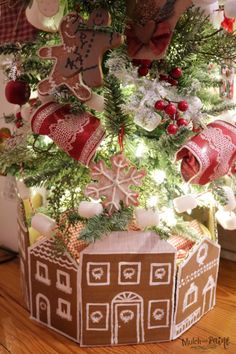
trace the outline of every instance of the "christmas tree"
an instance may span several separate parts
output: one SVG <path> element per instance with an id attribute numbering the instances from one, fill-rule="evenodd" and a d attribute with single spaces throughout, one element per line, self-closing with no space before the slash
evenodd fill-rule
<path id="1" fill-rule="evenodd" d="M 227 113 L 229 122 L 219 123 L 219 119 L 224 119 L 227 110 L 234 108 L 232 75 L 236 54 L 236 35 L 234 31 L 235 5 L 228 1 L 223 4 L 206 5 L 204 1 L 149 1 L 121 0 L 114 1 L 104 0 L 92 1 L 68 0 L 54 1 L 47 6 L 35 1 L 19 1 L 15 6 L 11 0 L 2 6 L 7 12 L 1 11 L 2 28 L 11 20 L 15 30 L 1 31 L 0 47 L 2 70 L 9 80 L 3 84 L 7 101 L 18 106 L 3 115 L 1 120 L 4 127 L 0 132 L 0 174 L 13 175 L 30 187 L 43 185 L 48 192 L 47 204 L 39 211 L 54 220 L 66 239 L 68 227 L 82 223 L 83 229 L 77 234 L 78 239 L 90 243 L 113 231 L 135 228 L 156 231 L 163 239 L 177 234 L 194 241 L 199 235 L 194 228 L 189 227 L 189 220 L 194 219 L 190 212 L 196 208 L 217 206 L 224 217 L 236 218 L 233 212 L 235 206 L 234 191 L 234 164 L 236 136 L 232 114 Z"/>

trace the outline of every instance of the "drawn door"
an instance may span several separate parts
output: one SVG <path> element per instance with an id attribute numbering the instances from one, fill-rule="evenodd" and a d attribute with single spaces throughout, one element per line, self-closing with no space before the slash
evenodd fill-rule
<path id="1" fill-rule="evenodd" d="M 50 305 L 49 301 L 47 297 L 41 294 L 38 294 L 36 297 L 36 317 L 39 322 L 42 322 L 46 324 L 51 325 L 51 318 L 50 309 Z"/>
<path id="2" fill-rule="evenodd" d="M 141 326 L 140 319 L 140 303 L 134 303 L 130 304 L 115 304 L 115 340 L 117 344 L 137 342 L 138 344 L 140 341 L 140 330 Z"/>

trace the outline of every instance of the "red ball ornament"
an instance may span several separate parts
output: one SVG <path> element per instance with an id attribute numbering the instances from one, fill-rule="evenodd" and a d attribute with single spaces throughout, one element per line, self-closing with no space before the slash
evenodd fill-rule
<path id="1" fill-rule="evenodd" d="M 178 127 L 174 124 L 169 124 L 167 128 L 167 133 L 170 135 L 175 135 L 177 133 L 178 129 Z"/>
<path id="2" fill-rule="evenodd" d="M 12 80 L 8 82 L 5 88 L 5 94 L 7 101 L 13 104 L 23 105 L 28 102 L 28 101 L 30 97 L 30 87 L 28 83 L 23 81 L 15 80 L 17 81 Z"/>
<path id="3" fill-rule="evenodd" d="M 133 59 L 132 62 L 133 66 L 138 67 L 142 64 L 142 60 L 138 59 Z"/>
<path id="4" fill-rule="evenodd" d="M 138 71 L 139 76 L 147 76 L 147 75 L 149 72 L 149 68 L 146 66 L 140 66 L 138 70 Z"/>
<path id="5" fill-rule="evenodd" d="M 188 110 L 189 106 L 187 102 L 188 101 L 182 100 L 184 101 L 180 101 L 178 104 L 178 109 L 183 112 L 186 112 Z"/>
<path id="6" fill-rule="evenodd" d="M 172 85 L 170 86 L 178 86 L 178 81 L 172 78 L 168 78 L 168 83 Z"/>
<path id="7" fill-rule="evenodd" d="M 20 111 L 16 113 L 16 119 L 18 120 L 22 120 L 21 112 Z"/>
<path id="8" fill-rule="evenodd" d="M 170 75 L 173 77 L 171 78 L 178 79 L 183 75 L 182 69 L 180 67 L 176 67 L 172 69 Z"/>
<path id="9" fill-rule="evenodd" d="M 169 115 L 170 116 L 174 116 L 176 114 L 177 110 L 175 105 L 170 103 L 171 104 L 168 104 L 165 108 L 165 113 Z"/>
<path id="10" fill-rule="evenodd" d="M 164 101 L 163 100 L 160 100 L 156 101 L 155 105 L 155 109 L 161 111 L 163 111 L 165 109 L 166 105 Z"/>
<path id="11" fill-rule="evenodd" d="M 152 64 L 152 61 L 147 59 L 143 59 L 142 61 L 141 59 L 141 64 L 142 66 L 146 66 L 146 67 L 150 68 Z"/>
<path id="12" fill-rule="evenodd" d="M 159 80 L 162 81 L 168 81 L 168 76 L 163 74 L 160 74 L 159 76 Z"/>
<path id="13" fill-rule="evenodd" d="M 18 129 L 22 127 L 23 125 L 23 120 L 21 119 L 17 119 L 15 123 L 16 128 L 18 128 Z"/>
<path id="14" fill-rule="evenodd" d="M 188 121 L 183 118 L 181 118 L 177 120 L 177 124 L 179 127 L 183 126 L 187 126 L 189 124 Z"/>

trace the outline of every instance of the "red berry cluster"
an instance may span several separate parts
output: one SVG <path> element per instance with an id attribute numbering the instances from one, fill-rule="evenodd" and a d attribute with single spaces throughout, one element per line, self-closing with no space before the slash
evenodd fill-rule
<path id="1" fill-rule="evenodd" d="M 17 112 L 16 114 L 15 125 L 17 129 L 21 128 L 23 125 L 23 120 L 21 114 L 21 112 Z"/>
<path id="2" fill-rule="evenodd" d="M 138 72 L 139 76 L 146 76 L 149 72 L 152 66 L 152 61 L 147 59 L 133 59 L 132 62 L 133 65 L 137 67 L 138 67 Z"/>
<path id="3" fill-rule="evenodd" d="M 163 100 L 157 100 L 155 104 L 155 109 L 160 112 L 164 112 L 165 118 L 171 119 L 173 122 L 168 125 L 167 129 L 167 133 L 171 135 L 175 135 L 178 131 L 179 127 L 187 126 L 190 123 L 180 115 L 182 113 L 187 111 L 189 107 L 188 103 L 184 100 L 177 103 L 177 105 L 172 102 L 169 101 L 167 102 Z"/>
<path id="4" fill-rule="evenodd" d="M 159 76 L 159 80 L 161 81 L 165 81 L 167 82 L 173 86 L 178 86 L 178 80 L 183 74 L 182 69 L 178 67 L 176 67 L 172 69 L 169 75 L 160 74 Z"/>

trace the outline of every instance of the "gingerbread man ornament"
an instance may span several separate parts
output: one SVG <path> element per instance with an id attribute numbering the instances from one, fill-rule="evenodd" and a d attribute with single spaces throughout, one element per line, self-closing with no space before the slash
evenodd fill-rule
<path id="1" fill-rule="evenodd" d="M 39 83 L 38 90 L 41 95 L 47 95 L 52 93 L 58 86 L 66 85 L 73 93 L 76 97 L 82 101 L 87 101 L 91 99 L 92 92 L 90 88 L 102 86 L 103 80 L 103 76 L 101 64 L 103 56 L 106 51 L 117 47 L 121 45 L 123 41 L 123 37 L 118 33 L 113 32 L 109 30 L 111 19 L 109 13 L 103 9 L 95 9 L 86 22 L 78 13 L 70 13 L 63 18 L 60 27 L 60 34 L 63 42 L 61 45 L 48 48 L 45 47 L 40 49 L 39 56 L 47 59 L 51 59 L 55 61 L 52 71 L 49 77 Z"/>

